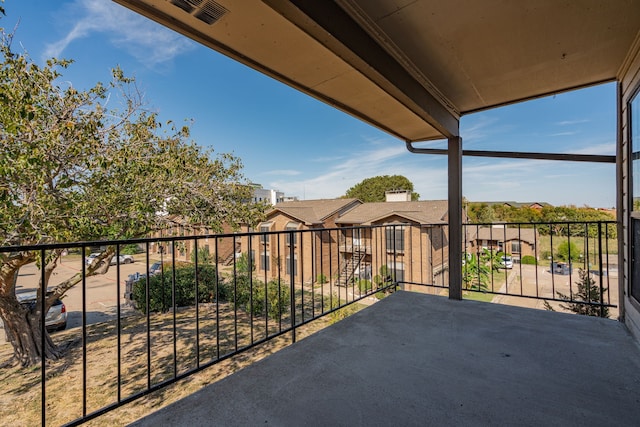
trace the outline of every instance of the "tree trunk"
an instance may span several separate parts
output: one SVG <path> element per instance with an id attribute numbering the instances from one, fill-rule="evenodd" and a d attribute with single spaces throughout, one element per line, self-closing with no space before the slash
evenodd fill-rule
<path id="1" fill-rule="evenodd" d="M 43 351 L 42 342 L 42 333 L 44 333 L 44 354 L 47 359 L 56 360 L 62 356 L 61 352 L 53 342 L 45 328 L 43 332 L 41 329 L 41 316 L 39 307 L 35 307 L 31 310 L 21 306 L 16 301 L 17 307 L 10 307 L 0 306 L 0 315 L 4 323 L 4 327 L 7 339 L 14 349 L 14 359 L 24 367 L 35 365 L 41 363 Z"/>

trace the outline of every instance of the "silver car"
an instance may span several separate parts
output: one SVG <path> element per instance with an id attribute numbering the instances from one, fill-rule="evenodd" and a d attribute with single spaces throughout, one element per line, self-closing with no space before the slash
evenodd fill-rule
<path id="1" fill-rule="evenodd" d="M 67 323 L 67 313 L 65 304 L 59 299 L 55 301 L 48 311 L 45 320 L 45 326 L 49 332 L 66 329 Z M 37 292 L 29 290 L 31 291 L 20 292 L 16 294 L 17 299 L 22 305 L 31 307 L 36 304 Z"/>

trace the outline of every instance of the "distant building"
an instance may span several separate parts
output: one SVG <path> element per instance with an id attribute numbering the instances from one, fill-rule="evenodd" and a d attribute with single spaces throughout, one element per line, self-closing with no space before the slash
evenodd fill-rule
<path id="1" fill-rule="evenodd" d="M 485 204 L 488 206 L 493 206 L 500 205 L 506 207 L 520 208 L 525 207 L 539 210 L 545 207 L 551 207 L 552 205 L 546 202 L 538 202 L 534 201 L 530 202 L 503 201 L 494 201 L 490 202 L 484 201 L 477 202 L 469 202 L 475 204 Z"/>
<path id="2" fill-rule="evenodd" d="M 252 183 L 251 185 L 253 188 L 253 194 L 252 201 L 257 203 L 260 202 L 267 202 L 272 206 L 278 203 L 285 201 L 285 197 L 284 192 L 272 189 L 265 189 L 259 184 Z"/>

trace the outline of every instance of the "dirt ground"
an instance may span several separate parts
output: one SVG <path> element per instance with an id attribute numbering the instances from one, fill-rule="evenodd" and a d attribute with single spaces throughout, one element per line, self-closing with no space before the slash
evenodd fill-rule
<path id="1" fill-rule="evenodd" d="M 118 388 L 121 400 L 145 390 L 148 384 L 158 384 L 197 366 L 196 343 L 199 348 L 200 366 L 225 357 L 237 348 L 241 348 L 277 332 L 280 324 L 255 318 L 253 323 L 246 314 L 240 311 L 235 312 L 230 305 L 219 304 L 217 314 L 215 304 L 203 305 L 199 309 L 199 337 L 196 341 L 195 308 L 176 311 L 175 330 L 176 341 L 174 358 L 174 321 L 172 313 L 152 314 L 148 321 L 151 346 L 147 347 L 147 317 L 141 314 L 131 315 L 122 319 L 120 339 L 120 365 L 118 365 L 118 344 L 116 322 L 112 321 L 88 326 L 86 337 L 86 371 L 83 375 L 83 357 L 81 327 L 53 334 L 54 341 L 68 351 L 61 360 L 48 362 L 46 368 L 46 419 L 48 425 L 60 425 L 118 401 Z M 287 333 L 238 355 L 229 358 L 160 390 L 143 397 L 90 421 L 87 425 L 98 426 L 124 425 L 194 392 L 201 388 L 277 351 L 291 343 L 291 333 Z M 30 368 L 8 367 L 0 368 L 0 418 L 2 425 L 21 426 L 40 425 L 41 371 L 39 366 Z M 300 340 L 335 321 L 336 315 L 330 315 L 296 329 L 296 339 Z M 4 343 L 0 348 L 0 363 L 4 363 L 11 358 L 11 347 Z M 83 408 L 83 393 L 86 393 L 86 407 Z M 216 317 L 220 323 L 216 333 Z M 87 380 L 83 392 L 83 378 Z"/>

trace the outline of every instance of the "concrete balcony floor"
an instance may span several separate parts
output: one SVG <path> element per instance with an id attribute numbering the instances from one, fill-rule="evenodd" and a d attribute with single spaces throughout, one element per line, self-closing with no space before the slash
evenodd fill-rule
<path id="1" fill-rule="evenodd" d="M 352 316 L 172 405 L 134 423 L 138 426 L 176 425 L 201 426 L 264 425 L 287 426 L 417 426 L 434 425 L 602 426 L 640 425 L 640 349 L 622 323 L 610 320 L 471 301 L 453 301 L 440 297 L 400 291 Z"/>

